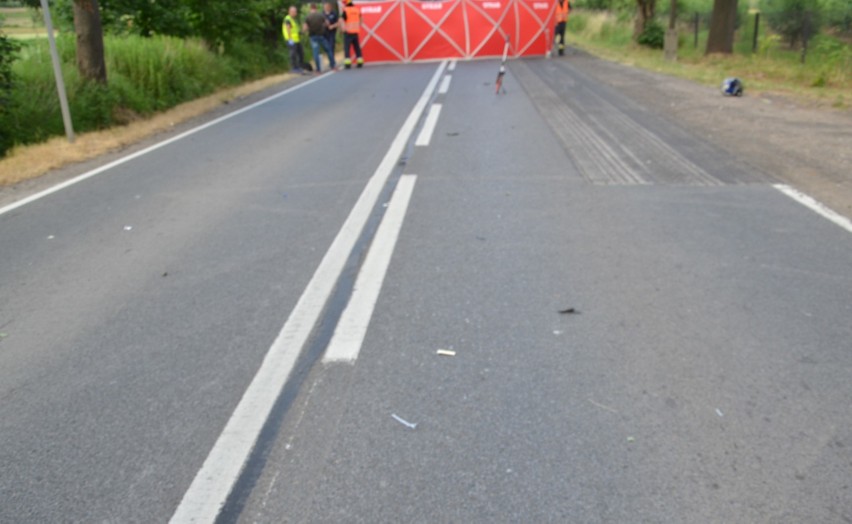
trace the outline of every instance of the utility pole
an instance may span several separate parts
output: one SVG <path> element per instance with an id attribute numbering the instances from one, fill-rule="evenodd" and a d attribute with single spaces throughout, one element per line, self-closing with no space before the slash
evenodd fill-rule
<path id="1" fill-rule="evenodd" d="M 67 138 L 70 143 L 73 143 L 75 138 L 66 91 L 61 68 L 61 64 L 56 45 L 51 16 L 47 0 L 41 0 L 41 2 L 53 65 L 56 84 Z"/>

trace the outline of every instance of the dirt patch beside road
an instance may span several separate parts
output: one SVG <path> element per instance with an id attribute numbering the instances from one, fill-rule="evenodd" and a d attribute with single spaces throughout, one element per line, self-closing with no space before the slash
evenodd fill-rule
<path id="1" fill-rule="evenodd" d="M 697 84 L 690 81 L 601 60 L 581 51 L 575 50 L 559 60 L 569 60 L 586 74 L 611 87 L 655 113 L 677 123 L 699 137 L 730 153 L 735 157 L 777 179 L 779 183 L 786 183 L 814 197 L 845 216 L 852 217 L 852 112 L 832 109 L 808 107 L 805 103 L 773 94 L 749 92 L 746 78 L 746 95 L 740 98 L 722 96 L 721 90 Z"/>

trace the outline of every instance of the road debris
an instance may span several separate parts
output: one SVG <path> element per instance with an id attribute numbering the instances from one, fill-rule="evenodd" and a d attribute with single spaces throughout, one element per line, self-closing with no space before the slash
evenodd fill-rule
<path id="1" fill-rule="evenodd" d="M 437 351 L 437 355 L 446 356 L 456 356 L 456 352 L 451 350 L 443 349 L 438 349 Z"/>
<path id="2" fill-rule="evenodd" d="M 132 226 L 128 225 L 126 226 L 124 226 L 124 230 L 126 231 L 130 231 L 134 228 Z"/>
<path id="3" fill-rule="evenodd" d="M 55 236 L 54 235 L 50 235 L 46 238 L 49 240 L 51 240 L 55 239 Z"/>
<path id="4" fill-rule="evenodd" d="M 617 410 L 608 406 L 596 402 L 590 398 L 589 397 L 588 402 L 589 402 L 595 406 L 610 412 L 618 414 Z"/>
<path id="5" fill-rule="evenodd" d="M 554 330 L 553 333 L 555 336 L 559 336 L 563 334 L 564 332 L 561 330 Z"/>
<path id="6" fill-rule="evenodd" d="M 743 82 L 738 78 L 734 77 L 730 77 L 725 79 L 722 84 L 722 89 L 723 95 L 730 96 L 734 96 L 739 97 L 743 95 L 744 87 Z"/>
<path id="7" fill-rule="evenodd" d="M 8 337 L 8 334 L 4 332 L 0 332 L 0 339 L 2 339 Z"/>
<path id="8" fill-rule="evenodd" d="M 628 436 L 627 438 L 627 442 L 631 443 L 635 442 L 635 437 L 631 436 Z"/>
<path id="9" fill-rule="evenodd" d="M 449 132 L 445 134 L 450 137 L 455 137 L 460 135 L 460 133 L 458 132 Z"/>
<path id="10" fill-rule="evenodd" d="M 716 411 L 716 413 L 719 417 L 723 417 L 724 416 L 723 412 L 719 409 L 718 408 L 714 411 Z"/>
<path id="11" fill-rule="evenodd" d="M 565 314 L 563 315 L 572 314 L 579 314 L 579 312 L 576 308 L 572 307 L 562 310 L 559 311 L 560 314 Z"/>
<path id="12" fill-rule="evenodd" d="M 403 419 L 397 415 L 392 413 L 392 417 L 397 421 L 402 424 L 411 429 L 416 429 L 417 425 L 417 423 L 411 423 Z"/>

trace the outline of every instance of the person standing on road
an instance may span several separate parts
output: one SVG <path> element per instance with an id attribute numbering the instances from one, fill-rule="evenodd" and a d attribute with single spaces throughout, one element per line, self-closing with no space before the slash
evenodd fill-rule
<path id="1" fill-rule="evenodd" d="M 328 24 L 326 36 L 327 35 L 329 42 L 329 46 L 333 55 L 335 51 L 337 30 L 339 26 L 340 22 L 339 16 L 332 1 L 328 1 L 323 4 L 324 15 Z"/>
<path id="2" fill-rule="evenodd" d="M 558 42 L 558 52 L 559 56 L 564 55 L 565 43 L 564 43 L 566 27 L 571 5 L 569 0 L 558 0 L 556 7 L 556 24 L 554 34 L 555 42 Z"/>
<path id="3" fill-rule="evenodd" d="M 284 37 L 288 44 L 291 71 L 301 74 L 303 73 L 304 61 L 304 55 L 300 37 L 301 26 L 298 20 L 298 11 L 296 7 L 291 5 L 282 25 L 282 32 Z"/>
<path id="4" fill-rule="evenodd" d="M 350 69 L 352 62 L 350 56 L 351 48 L 354 48 L 358 68 L 362 67 L 364 62 L 359 41 L 361 12 L 360 7 L 356 6 L 352 0 L 345 0 L 345 5 L 342 15 L 344 31 L 344 54 L 345 58 L 344 65 L 346 69 Z"/>
<path id="5" fill-rule="evenodd" d="M 333 70 L 336 66 L 334 55 L 330 48 L 326 32 L 328 23 L 325 16 L 318 12 L 317 5 L 313 3 L 310 4 L 309 13 L 305 20 L 305 27 L 309 36 L 317 73 L 321 73 L 322 69 L 321 62 L 321 51 L 325 51 L 329 59 L 330 68 Z"/>

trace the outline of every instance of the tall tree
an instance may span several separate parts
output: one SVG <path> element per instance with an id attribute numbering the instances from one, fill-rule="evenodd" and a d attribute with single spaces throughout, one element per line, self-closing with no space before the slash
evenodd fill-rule
<path id="1" fill-rule="evenodd" d="M 649 23 L 654 20 L 656 13 L 656 0 L 637 0 L 637 16 L 635 20 L 633 38 L 634 40 L 638 40 L 639 37 L 647 27 Z"/>
<path id="2" fill-rule="evenodd" d="M 714 8 L 711 16 L 710 29 L 706 50 L 706 54 L 716 53 L 733 54 L 733 45 L 736 26 L 738 1 L 736 0 L 714 0 Z"/>
<path id="3" fill-rule="evenodd" d="M 77 67 L 82 77 L 91 80 L 106 84 L 107 80 L 104 52 L 103 33 L 98 0 L 73 0 L 73 17 L 76 36 Z M 23 0 L 26 5 L 36 8 L 41 8 L 40 0 Z"/>
<path id="4" fill-rule="evenodd" d="M 97 0 L 74 0 L 74 21 L 77 45 L 77 66 L 82 76 L 87 79 L 106 84 L 107 76 L 104 52 L 103 33 L 99 8 Z"/>

